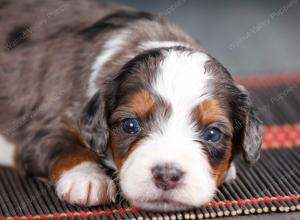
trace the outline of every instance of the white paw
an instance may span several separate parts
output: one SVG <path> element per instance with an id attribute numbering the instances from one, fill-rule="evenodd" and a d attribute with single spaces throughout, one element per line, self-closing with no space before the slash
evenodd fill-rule
<path id="1" fill-rule="evenodd" d="M 224 179 L 224 182 L 229 182 L 235 179 L 236 179 L 237 175 L 236 167 L 235 166 L 233 162 L 230 164 L 230 166 L 229 170 L 228 170 L 226 175 Z"/>
<path id="2" fill-rule="evenodd" d="M 63 174 L 60 178 L 56 184 L 56 189 L 57 193 L 60 198 L 65 200 L 70 203 L 85 206 L 93 206 L 103 204 L 114 201 L 115 196 L 116 192 L 116 188 L 114 182 L 110 178 L 105 175 L 101 169 L 96 163 L 88 162 L 84 162 L 63 173 Z"/>

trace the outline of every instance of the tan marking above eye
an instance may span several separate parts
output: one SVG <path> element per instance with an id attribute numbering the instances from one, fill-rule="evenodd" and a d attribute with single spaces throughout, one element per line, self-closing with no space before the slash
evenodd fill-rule
<path id="1" fill-rule="evenodd" d="M 209 100 L 205 100 L 198 105 L 194 110 L 194 114 L 196 118 L 199 122 L 205 126 L 206 126 L 218 120 L 218 119 L 226 117 L 226 115 L 225 111 L 221 108 L 218 100 L 214 99 L 207 99 Z"/>
<path id="2" fill-rule="evenodd" d="M 153 96 L 147 91 L 145 90 L 140 90 L 128 98 L 128 104 L 129 110 L 137 115 L 138 117 L 143 118 L 147 116 L 150 112 L 153 112 L 154 108 L 154 104 L 155 104 Z"/>

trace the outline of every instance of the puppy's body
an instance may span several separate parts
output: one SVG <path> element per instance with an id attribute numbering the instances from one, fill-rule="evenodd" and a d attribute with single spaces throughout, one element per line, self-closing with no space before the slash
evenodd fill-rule
<path id="1" fill-rule="evenodd" d="M 85 205 L 101 204 L 113 200 L 115 189 L 114 183 L 102 170 L 102 165 L 110 166 L 118 171 L 123 192 L 132 203 L 148 209 L 179 209 L 202 204 L 211 198 L 216 187 L 222 183 L 234 155 L 243 150 L 249 162 L 256 161 L 261 140 L 261 132 L 258 122 L 251 112 L 246 94 L 235 85 L 227 71 L 204 51 L 195 41 L 175 26 L 156 16 L 135 11 L 129 8 L 91 1 L 78 1 L 72 5 L 63 1 L 8 1 L 0 10 L 5 19 L 0 20 L 3 30 L 0 40 L 2 46 L 0 57 L 2 71 L 0 75 L 0 132 L 15 145 L 15 166 L 24 174 L 50 179 L 56 186 L 58 194 L 69 202 Z M 153 170 L 162 164 L 165 170 L 178 170 L 183 176 L 176 189 L 182 194 L 181 199 L 175 198 L 169 185 L 159 179 L 152 185 L 152 175 L 156 175 Z M 224 134 L 217 147 L 211 144 L 206 145 L 200 137 L 207 127 L 213 124 Z M 137 118 L 141 127 L 138 134 L 129 135 L 120 130 L 128 118 Z M 259 138 L 250 146 L 242 146 L 245 141 L 251 141 L 255 135 Z M 200 182 L 204 184 L 197 186 L 193 185 Z"/>

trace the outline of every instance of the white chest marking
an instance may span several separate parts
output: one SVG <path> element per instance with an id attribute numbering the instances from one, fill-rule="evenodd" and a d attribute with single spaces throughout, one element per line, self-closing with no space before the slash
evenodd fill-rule
<path id="1" fill-rule="evenodd" d="M 11 166 L 15 165 L 14 164 L 14 155 L 15 147 L 12 143 L 8 142 L 0 133 L 0 165 Z"/>

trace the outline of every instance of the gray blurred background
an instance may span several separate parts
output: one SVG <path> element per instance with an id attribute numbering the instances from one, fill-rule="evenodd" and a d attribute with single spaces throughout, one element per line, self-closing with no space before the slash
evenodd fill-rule
<path id="1" fill-rule="evenodd" d="M 259 0 L 246 1 L 230 0 L 225 1 L 209 0 L 146 0 L 116 0 L 114 1 L 132 6 L 141 10 L 159 14 L 176 23 L 182 28 L 200 41 L 204 47 L 215 57 L 220 60 L 229 71 L 234 74 L 251 74 L 291 72 L 295 72 L 300 70 L 300 0 L 267 0 L 263 1 Z"/>

